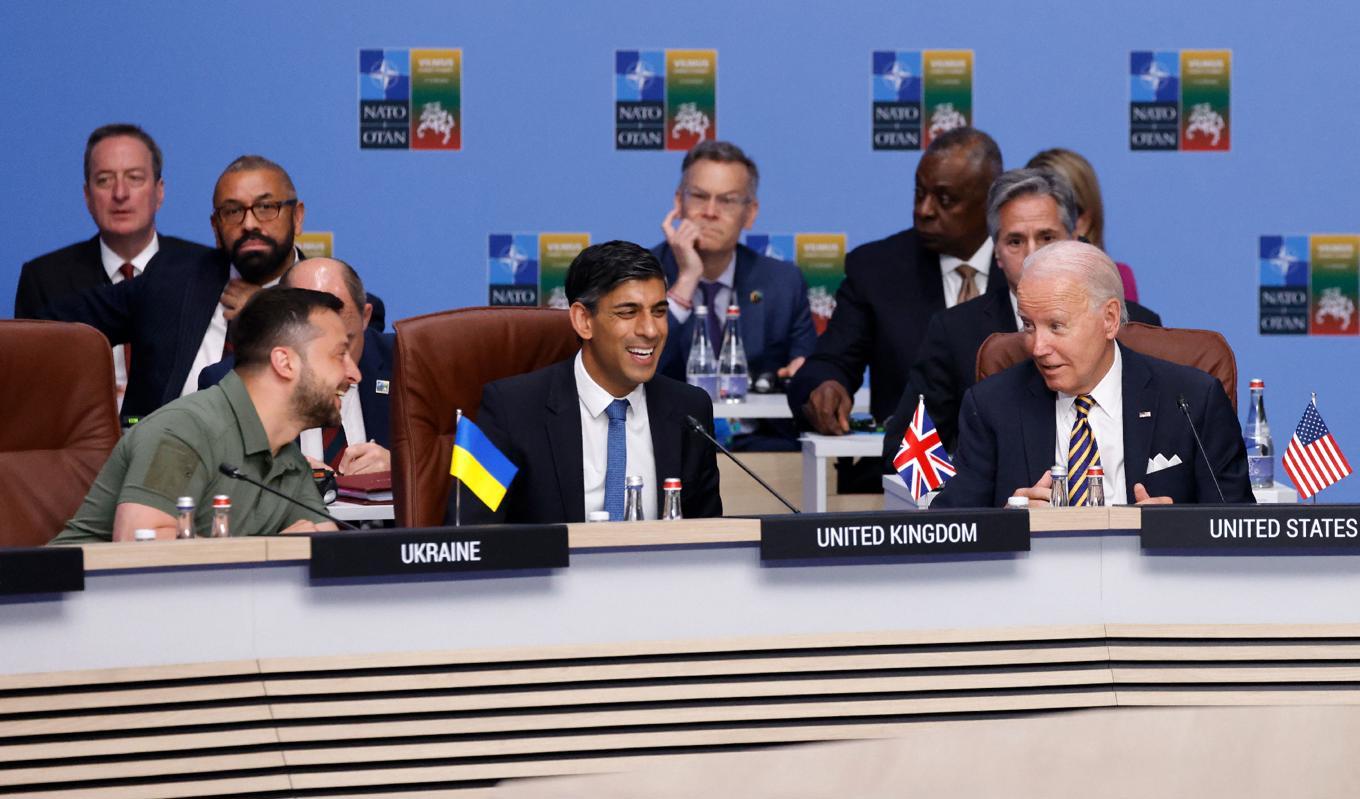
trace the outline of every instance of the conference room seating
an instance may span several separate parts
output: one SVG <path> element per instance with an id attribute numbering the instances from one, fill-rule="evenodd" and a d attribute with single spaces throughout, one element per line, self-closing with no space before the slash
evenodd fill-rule
<path id="1" fill-rule="evenodd" d="M 1117 338 L 1119 342 L 1139 353 L 1202 370 L 1220 381 L 1232 405 L 1236 409 L 1237 371 L 1235 355 L 1224 337 L 1217 331 L 1160 327 L 1134 322 L 1122 326 Z M 979 381 L 1023 361 L 1029 357 L 1024 344 L 1023 333 L 992 333 L 979 349 L 976 365 L 976 376 Z"/>
<path id="2" fill-rule="evenodd" d="M 106 338 L 87 325 L 25 320 L 0 320 L 0 412 L 5 420 L 0 426 L 0 508 L 6 509 L 0 529 L 0 547 L 41 546 L 51 539 L 75 512 L 119 437 L 112 354 Z"/>
<path id="3" fill-rule="evenodd" d="M 396 523 L 401 527 L 421 527 L 442 525 L 452 479 L 449 470 L 458 408 L 475 421 L 484 383 L 531 371 L 573 356 L 580 347 L 565 310 L 528 307 L 473 307 L 430 314 L 396 321 L 397 342 L 392 394 L 393 485 Z"/>

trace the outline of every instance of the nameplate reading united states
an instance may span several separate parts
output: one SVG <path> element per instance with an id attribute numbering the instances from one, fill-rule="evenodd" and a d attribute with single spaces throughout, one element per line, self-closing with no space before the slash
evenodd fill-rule
<path id="1" fill-rule="evenodd" d="M 499 525 L 413 529 L 363 533 L 347 532 L 314 535 L 311 540 L 310 577 L 317 578 L 371 577 L 463 572 L 537 570 L 568 567 L 569 563 L 567 530 L 565 525 Z"/>
<path id="2" fill-rule="evenodd" d="M 1004 510 L 982 510 L 963 512 L 841 513 L 792 515 L 762 519 L 761 556 L 763 560 L 810 560 L 830 558 L 883 558 L 1029 551 L 1030 545 L 1028 513 Z"/>
<path id="3" fill-rule="evenodd" d="M 1254 550 L 1322 550 L 1360 552 L 1360 505 L 1256 505 L 1241 506 L 1153 507 L 1143 506 L 1141 516 L 1141 546 L 1145 549 L 1192 549 L 1204 552 Z"/>
<path id="4" fill-rule="evenodd" d="M 16 595 L 78 591 L 84 591 L 84 571 L 83 550 L 79 547 L 43 547 L 30 548 L 0 549 L 0 595 Z"/>

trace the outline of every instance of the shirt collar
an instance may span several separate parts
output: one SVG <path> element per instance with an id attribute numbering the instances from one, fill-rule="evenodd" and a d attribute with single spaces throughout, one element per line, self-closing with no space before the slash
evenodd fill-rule
<path id="1" fill-rule="evenodd" d="M 942 275 L 949 275 L 960 265 L 966 263 L 973 267 L 980 275 L 988 275 L 993 261 L 994 241 L 988 236 L 975 253 L 967 259 L 963 260 L 951 255 L 940 254 L 940 265 Z"/>
<path id="2" fill-rule="evenodd" d="M 1109 370 L 1090 393 L 1096 405 L 1117 420 L 1122 410 L 1122 356 L 1117 342 L 1114 347 L 1114 358 Z M 1071 405 L 1075 399 L 1075 395 L 1059 392 L 1059 401 Z"/>
<path id="3" fill-rule="evenodd" d="M 270 448 L 267 436 L 252 400 L 238 374 L 233 369 L 219 383 L 238 422 L 245 454 L 270 453 Z"/>
<path id="4" fill-rule="evenodd" d="M 736 254 L 735 249 L 733 254 L 726 267 L 722 273 L 715 279 L 710 281 L 706 278 L 701 278 L 701 282 L 717 283 L 731 290 L 734 286 Z"/>
<path id="5" fill-rule="evenodd" d="M 125 261 L 107 245 L 101 236 L 99 240 L 101 259 L 104 270 L 111 280 L 117 274 Z M 153 232 L 153 236 L 147 246 L 129 261 L 133 266 L 136 274 L 140 274 L 158 251 L 159 245 L 158 235 Z"/>
<path id="6" fill-rule="evenodd" d="M 598 418 L 616 398 L 594 381 L 584 366 L 582 352 L 578 352 L 574 361 L 575 382 L 580 401 L 592 418 Z M 625 398 L 630 402 L 630 410 L 638 408 L 640 402 L 645 402 L 645 391 L 644 384 L 638 384 Z"/>

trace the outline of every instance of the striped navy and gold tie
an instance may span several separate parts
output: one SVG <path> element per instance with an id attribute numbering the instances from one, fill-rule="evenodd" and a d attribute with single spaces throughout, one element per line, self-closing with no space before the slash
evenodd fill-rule
<path id="1" fill-rule="evenodd" d="M 1088 505 L 1090 500 L 1088 471 L 1090 467 L 1100 465 L 1099 450 L 1089 420 L 1089 413 L 1095 403 L 1093 398 L 1086 393 L 1075 397 L 1074 406 L 1076 416 L 1071 432 L 1068 457 L 1068 498 L 1070 506 Z"/>

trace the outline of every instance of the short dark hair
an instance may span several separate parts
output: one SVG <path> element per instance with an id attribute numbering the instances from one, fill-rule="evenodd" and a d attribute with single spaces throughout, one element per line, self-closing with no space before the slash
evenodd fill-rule
<path id="1" fill-rule="evenodd" d="M 620 284 L 632 280 L 666 279 L 660 263 L 650 251 L 634 243 L 620 240 L 611 241 L 587 247 L 579 253 L 568 268 L 565 283 L 565 292 L 569 303 L 581 303 L 594 314 L 599 300 Z"/>
<path id="2" fill-rule="evenodd" d="M 970 127 L 960 127 L 948 131 L 933 139 L 922 157 L 958 148 L 966 149 L 970 154 L 975 165 L 980 165 L 987 170 L 986 180 L 988 186 L 1001 175 L 1004 169 L 1001 151 L 994 139 L 986 133 L 978 129 Z"/>
<path id="3" fill-rule="evenodd" d="M 695 163 L 702 160 L 708 160 L 720 163 L 739 163 L 746 168 L 749 178 L 749 193 L 752 198 L 756 197 L 759 180 L 759 171 L 754 161 L 738 146 L 730 142 L 718 140 L 704 140 L 689 151 L 684 158 L 681 165 L 682 179 L 689 168 Z"/>
<path id="4" fill-rule="evenodd" d="M 1044 169 L 1023 168 L 1011 170 L 1004 173 L 993 182 L 988 194 L 987 217 L 989 235 L 994 241 L 1000 233 L 1000 210 L 1010 202 L 1023 196 L 1047 196 L 1053 199 L 1057 207 L 1061 223 L 1069 236 L 1074 233 L 1076 219 L 1079 214 L 1075 194 L 1067 179 L 1057 172 Z"/>
<path id="5" fill-rule="evenodd" d="M 88 138 L 84 154 L 84 182 L 89 183 L 91 172 L 92 151 L 97 144 L 106 139 L 119 136 L 127 136 L 141 141 L 149 150 L 152 158 L 153 176 L 154 180 L 160 180 L 162 175 L 163 161 L 162 151 L 152 137 L 138 125 L 127 123 L 114 123 L 101 126 L 93 131 Z"/>
<path id="6" fill-rule="evenodd" d="M 222 177 L 230 173 L 246 171 L 268 170 L 277 172 L 281 176 L 288 191 L 296 198 L 297 192 L 291 178 L 283 167 L 277 163 L 261 155 L 248 154 L 237 157 L 224 170 L 218 180 L 219 184 Z"/>
<path id="7" fill-rule="evenodd" d="M 233 322 L 230 337 L 235 359 L 235 369 L 239 371 L 261 367 L 269 362 L 269 354 L 275 346 L 289 346 L 299 350 L 320 333 L 311 322 L 311 316 L 314 311 L 322 309 L 340 313 L 344 305 L 339 298 L 329 293 L 299 288 L 273 287 L 259 291 L 246 303 Z"/>

